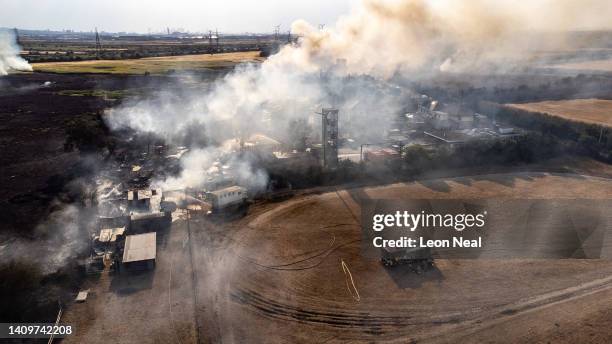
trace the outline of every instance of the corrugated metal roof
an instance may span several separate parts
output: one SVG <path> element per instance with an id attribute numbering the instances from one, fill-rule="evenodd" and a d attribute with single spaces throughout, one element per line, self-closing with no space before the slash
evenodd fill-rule
<path id="1" fill-rule="evenodd" d="M 147 260 L 156 259 L 156 235 L 155 231 L 150 233 L 146 233 L 137 235 L 126 236 L 123 258 L 123 263 Z"/>
<path id="2" fill-rule="evenodd" d="M 246 192 L 246 189 L 242 187 L 238 186 L 233 186 L 231 187 L 230 187 L 214 191 L 210 192 L 212 194 L 216 196 L 219 196 L 226 193 L 231 192 Z"/>

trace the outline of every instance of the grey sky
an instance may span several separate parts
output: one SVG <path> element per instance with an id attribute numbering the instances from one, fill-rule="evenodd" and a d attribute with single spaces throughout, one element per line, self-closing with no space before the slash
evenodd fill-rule
<path id="1" fill-rule="evenodd" d="M 224 32 L 271 32 L 274 25 L 281 25 L 281 30 L 286 31 L 293 20 L 304 19 L 314 24 L 335 22 L 338 16 L 347 13 L 358 0 L 230 0 L 208 1 L 186 0 L 92 0 L 0 0 L 0 26 L 27 29 L 71 29 L 90 32 L 94 27 L 107 31 L 127 31 L 134 32 L 161 31 L 169 28 L 181 28 L 191 31 L 205 31 L 216 28 Z"/>

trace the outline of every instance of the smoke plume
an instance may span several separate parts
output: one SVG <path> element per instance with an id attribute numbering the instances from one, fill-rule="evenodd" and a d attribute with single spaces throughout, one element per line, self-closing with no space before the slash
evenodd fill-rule
<path id="1" fill-rule="evenodd" d="M 281 52 L 303 68 L 312 68 L 339 59 L 346 61 L 347 72 L 355 74 L 367 74 L 385 77 L 397 72 L 408 73 L 429 73 L 439 71 L 476 72 L 487 66 L 491 70 L 528 63 L 538 51 L 567 48 L 571 44 L 564 35 L 547 35 L 543 33 L 561 33 L 579 29 L 609 28 L 612 14 L 612 4 L 606 0 L 590 0 L 584 1 L 562 0 L 509 1 L 489 0 L 365 0 L 349 15 L 341 18 L 332 29 L 322 31 L 301 20 L 293 24 L 292 31 L 303 37 L 301 47 L 297 49 L 288 49 Z"/>
<path id="2" fill-rule="evenodd" d="M 81 224 L 84 210 L 73 205 L 59 204 L 57 210 L 50 214 L 48 218 L 42 223 L 37 226 L 35 231 L 36 237 L 41 238 L 37 240 L 31 240 L 20 238 L 5 240 L 0 241 L 6 245 L 0 246 L 0 261 L 7 262 L 14 260 L 22 260 L 36 263 L 40 268 L 42 273 L 46 274 L 56 272 L 56 270 L 66 265 L 68 261 L 74 259 L 82 250 L 87 248 L 87 236 L 81 229 Z"/>
<path id="3" fill-rule="evenodd" d="M 0 30 L 0 75 L 6 75 L 13 71 L 32 71 L 32 68 L 27 61 L 19 56 L 20 49 L 16 43 L 16 38 L 13 32 L 8 30 Z"/>
<path id="4" fill-rule="evenodd" d="M 170 140 L 179 141 L 189 127 L 197 124 L 210 146 L 188 153 L 182 163 L 183 171 L 180 177 L 167 181 L 173 185 L 195 186 L 202 183 L 203 171 L 209 170 L 217 157 L 229 152 L 225 143 L 229 140 L 239 141 L 255 133 L 263 133 L 283 142 L 291 140 L 288 134 L 291 120 L 300 119 L 312 124 L 314 134 L 321 119 L 313 114 L 325 105 L 340 108 L 341 134 L 361 142 L 379 142 L 381 135 L 389 128 L 390 118 L 400 113 L 410 93 L 385 81 L 398 74 L 411 79 L 445 73 L 507 72 L 529 65 L 542 49 L 562 49 L 571 44 L 564 35 L 548 35 L 544 32 L 560 32 L 592 26 L 606 25 L 612 11 L 612 6 L 605 0 L 590 0 L 578 2 L 570 0 L 540 0 L 525 2 L 481 0 L 364 0 L 359 6 L 328 29 L 320 30 L 301 19 L 293 23 L 292 32 L 300 36 L 299 44 L 287 45 L 260 65 L 243 65 L 217 83 L 208 91 L 166 95 L 125 105 L 108 111 L 106 118 L 111 128 L 129 127 L 143 133 L 152 133 Z M 250 161 L 240 161 L 247 174 L 247 180 L 261 180 L 261 173 L 248 167 Z"/>

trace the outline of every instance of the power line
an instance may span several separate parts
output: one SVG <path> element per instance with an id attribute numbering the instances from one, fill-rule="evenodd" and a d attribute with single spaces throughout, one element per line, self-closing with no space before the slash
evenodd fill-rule
<path id="1" fill-rule="evenodd" d="M 96 58 L 99 59 L 102 51 L 102 47 L 99 32 L 98 34 L 97 26 L 95 29 L 95 42 Z"/>

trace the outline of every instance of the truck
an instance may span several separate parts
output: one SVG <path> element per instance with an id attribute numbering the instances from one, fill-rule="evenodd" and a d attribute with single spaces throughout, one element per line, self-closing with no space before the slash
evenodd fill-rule
<path id="1" fill-rule="evenodd" d="M 395 248 L 385 247 L 381 249 L 381 262 L 386 267 L 393 267 L 401 265 L 408 265 L 412 270 L 418 274 L 428 270 L 433 267 L 434 263 L 430 248 Z"/>

